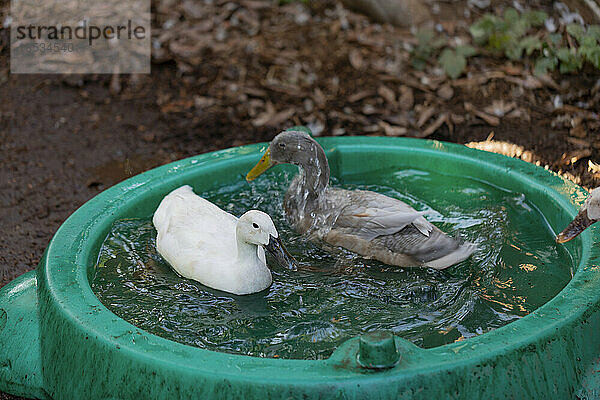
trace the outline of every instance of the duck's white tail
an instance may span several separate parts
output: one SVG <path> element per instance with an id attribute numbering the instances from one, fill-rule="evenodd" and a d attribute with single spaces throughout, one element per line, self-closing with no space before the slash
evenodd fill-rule
<path id="1" fill-rule="evenodd" d="M 153 225 L 155 226 L 156 230 L 160 232 L 168 229 L 170 223 L 170 219 L 174 214 L 172 209 L 174 208 L 179 201 L 184 200 L 187 196 L 194 195 L 193 190 L 188 184 L 174 190 L 166 196 L 163 199 L 154 214 L 153 219 Z"/>

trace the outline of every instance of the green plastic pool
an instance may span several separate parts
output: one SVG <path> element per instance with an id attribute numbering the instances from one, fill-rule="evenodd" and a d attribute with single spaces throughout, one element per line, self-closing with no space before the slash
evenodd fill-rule
<path id="1" fill-rule="evenodd" d="M 192 183 L 199 192 L 230 183 L 253 166 L 266 144 L 257 144 L 200 155 L 157 168 L 127 180 L 103 192 L 76 211 L 57 231 L 36 271 L 25 274 L 0 290 L 0 391 L 36 398 L 72 399 L 77 398 L 112 399 L 167 398 L 338 398 L 342 399 L 381 398 L 465 399 L 476 398 L 596 398 L 600 397 L 600 334 L 600 250 L 594 243 L 600 242 L 600 228 L 593 227 L 566 246 L 576 267 L 574 277 L 558 295 L 532 313 L 496 330 L 462 341 L 424 350 L 386 332 L 375 332 L 347 340 L 324 361 L 262 358 L 217 352 L 188 346 L 145 332 L 113 314 L 94 296 L 89 281 L 101 246 L 115 220 L 150 216 L 164 195 L 181 184 Z M 570 221 L 586 194 L 584 190 L 546 170 L 515 159 L 442 142 L 392 138 L 356 137 L 348 138 L 323 138 L 320 142 L 326 150 L 334 175 L 366 175 L 386 167 L 407 168 L 414 164 L 429 170 L 451 171 L 521 193 L 544 214 L 553 230 L 558 231 Z"/>

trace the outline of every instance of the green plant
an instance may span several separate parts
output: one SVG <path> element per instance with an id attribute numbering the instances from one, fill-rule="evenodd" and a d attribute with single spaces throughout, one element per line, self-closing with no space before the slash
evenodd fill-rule
<path id="1" fill-rule="evenodd" d="M 557 34 L 549 35 L 536 62 L 534 70 L 535 74 L 542 75 L 554 70 L 558 67 L 560 73 L 570 73 L 580 71 L 586 61 L 600 70 L 600 26 L 596 25 L 592 25 L 586 28 L 577 24 L 570 24 L 566 26 L 566 32 L 571 36 L 576 39 L 578 46 L 567 47 L 563 45 L 563 38 L 561 34 Z"/>
<path id="2" fill-rule="evenodd" d="M 455 79 L 461 75 L 465 69 L 467 64 L 467 58 L 476 54 L 476 50 L 473 46 L 467 45 L 458 45 L 455 49 L 447 48 L 442 51 L 439 57 L 438 62 L 443 68 L 445 72 L 450 78 Z"/>
<path id="3" fill-rule="evenodd" d="M 416 32 L 415 36 L 417 43 L 411 52 L 411 62 L 413 67 L 419 70 L 423 70 L 427 64 L 428 61 L 438 50 L 446 45 L 446 40 L 437 36 L 433 30 L 427 29 L 422 29 Z"/>
<path id="4" fill-rule="evenodd" d="M 567 32 L 577 40 L 579 47 L 577 50 L 577 54 L 583 59 L 589 62 L 597 68 L 600 69 L 600 26 L 594 25 L 587 27 L 587 30 L 582 26 L 575 24 L 571 24 L 566 27 Z"/>
<path id="5" fill-rule="evenodd" d="M 446 40 L 438 36 L 433 30 L 419 30 L 415 35 L 417 43 L 411 54 L 411 62 L 414 67 L 419 70 L 423 70 L 427 64 L 438 52 L 440 53 L 437 61 L 444 70 L 444 71 L 450 78 L 455 79 L 463 73 L 467 64 L 467 58 L 476 54 L 476 49 L 469 45 L 459 45 L 454 48 L 449 47 Z"/>
<path id="6" fill-rule="evenodd" d="M 503 18 L 490 14 L 486 14 L 473 24 L 470 28 L 470 32 L 473 38 L 474 43 L 481 45 L 485 45 L 492 51 L 502 52 L 505 56 L 512 60 L 518 60 L 522 58 L 523 54 L 531 55 L 534 51 L 542 49 L 542 42 L 537 35 L 527 35 L 531 28 L 541 26 L 548 17 L 546 13 L 539 11 L 530 11 L 520 14 L 513 8 L 507 8 L 504 13 Z"/>
<path id="7" fill-rule="evenodd" d="M 484 46 L 493 51 L 500 52 L 513 61 L 521 60 L 525 56 L 537 55 L 534 70 L 535 75 L 543 75 L 558 68 L 560 73 L 571 73 L 581 70 L 586 60 L 600 70 L 600 26 L 593 25 L 586 28 L 578 24 L 570 24 L 566 26 L 566 33 L 576 39 L 578 46 L 565 46 L 563 34 L 559 33 L 542 35 L 542 34 L 529 34 L 531 29 L 542 25 L 548 16 L 542 11 L 529 11 L 521 14 L 513 8 L 507 8 L 502 18 L 491 14 L 486 14 L 474 23 L 469 29 L 475 44 Z"/>
<path id="8" fill-rule="evenodd" d="M 536 57 L 534 71 L 535 75 L 543 75 L 558 68 L 560 73 L 571 73 L 581 70 L 586 62 L 600 70 L 600 26 L 596 25 L 585 27 L 578 24 L 570 24 L 565 27 L 565 33 L 558 33 L 530 32 L 535 28 L 541 26 L 548 17 L 546 13 L 539 11 L 528 11 L 521 14 L 513 8 L 507 8 L 502 17 L 487 13 L 469 27 L 474 44 L 484 46 L 490 50 L 501 54 L 514 61 L 522 60 L 526 56 Z M 417 43 L 411 53 L 411 62 L 414 67 L 421 70 L 437 55 L 437 62 L 451 79 L 455 79 L 464 72 L 468 59 L 477 53 L 476 47 L 468 45 L 449 46 L 448 42 L 431 30 L 420 30 L 415 34 Z M 564 39 L 567 34 L 574 38 L 576 42 Z"/>

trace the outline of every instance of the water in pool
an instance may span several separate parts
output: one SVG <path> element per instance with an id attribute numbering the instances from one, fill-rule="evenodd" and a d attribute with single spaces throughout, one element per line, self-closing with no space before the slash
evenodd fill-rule
<path id="1" fill-rule="evenodd" d="M 446 232 L 457 232 L 466 239 L 477 244 L 478 248 L 468 260 L 443 271 L 428 269 L 391 267 L 340 249 L 326 251 L 294 232 L 285 220 L 281 206 L 284 195 L 292 176 L 285 172 L 270 171 L 251 185 L 241 179 L 229 186 L 199 194 L 237 216 L 249 209 L 259 209 L 271 215 L 288 249 L 301 264 L 297 271 L 288 270 L 267 259 L 273 274 L 273 285 L 263 292 L 245 296 L 236 296 L 210 289 L 197 282 L 179 277 L 155 250 L 155 231 L 149 218 L 117 221 L 102 246 L 91 286 L 103 303 L 116 314 L 139 328 L 174 341 L 211 350 L 264 357 L 304 359 L 326 359 L 344 341 L 362 333 L 378 329 L 389 330 L 421 347 L 430 348 L 479 335 L 527 315 L 556 295 L 572 276 L 572 260 L 562 246 L 556 244 L 544 216 L 522 195 L 476 180 L 411 169 L 385 169 L 367 176 L 346 176 L 333 182 L 337 186 L 373 190 L 402 200 L 419 210 L 429 210 L 428 219 Z"/>

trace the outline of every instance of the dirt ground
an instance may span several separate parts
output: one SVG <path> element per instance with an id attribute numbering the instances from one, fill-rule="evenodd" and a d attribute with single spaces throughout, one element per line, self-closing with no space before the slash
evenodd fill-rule
<path id="1" fill-rule="evenodd" d="M 415 42 L 409 30 L 375 24 L 329 0 L 308 7 L 298 3 L 273 8 L 271 1 L 212 2 L 199 8 L 195 2 L 163 0 L 154 3 L 155 18 L 153 36 L 160 47 L 154 51 L 151 76 L 78 76 L 9 75 L 9 37 L 6 29 L 0 30 L 0 228 L 0 286 L 35 267 L 54 232 L 73 211 L 101 191 L 130 176 L 162 164 L 198 153 L 267 140 L 291 124 L 307 124 L 319 135 L 378 135 L 411 136 L 461 143 L 522 158 L 554 170 L 588 188 L 600 185 L 600 73 L 589 68 L 577 75 L 553 75 L 542 80 L 531 75 L 529 62 L 512 64 L 495 55 L 484 52 L 470 60 L 466 76 L 450 82 L 432 65 L 419 72 L 410 66 L 409 47 Z M 439 12 L 433 16 L 444 36 L 468 38 L 467 24 L 485 11 L 493 12 L 495 8 L 479 9 L 460 2 L 439 2 Z M 551 2 L 537 1 L 534 6 L 553 12 Z M 506 2 L 494 2 L 494 7 L 502 8 Z"/>

